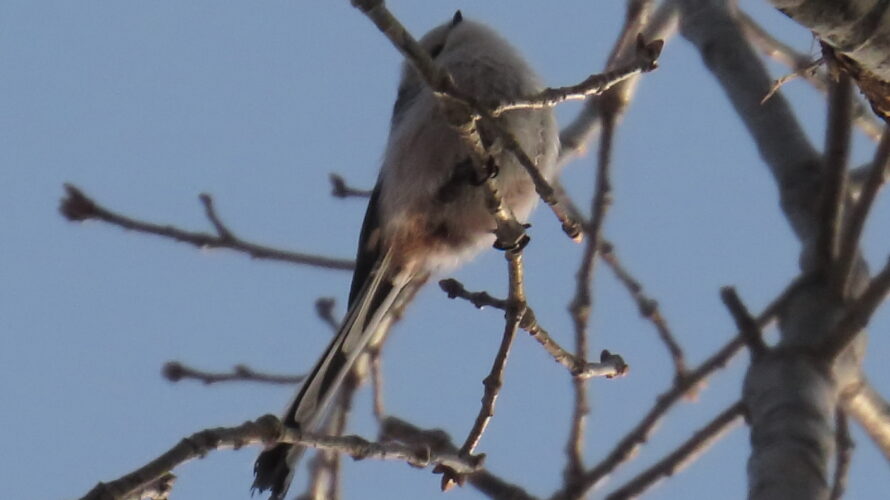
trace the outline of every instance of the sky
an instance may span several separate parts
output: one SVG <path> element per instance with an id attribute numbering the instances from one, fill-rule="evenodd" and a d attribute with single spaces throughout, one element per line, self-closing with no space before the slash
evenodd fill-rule
<path id="1" fill-rule="evenodd" d="M 260 261 L 227 250 L 208 251 L 94 222 L 68 223 L 57 211 L 65 182 L 72 183 L 109 208 L 153 222 L 210 232 L 197 195 L 210 192 L 222 219 L 242 238 L 284 248 L 346 258 L 353 256 L 365 202 L 330 197 L 328 175 L 335 171 L 360 188 L 374 185 L 398 78 L 399 54 L 349 1 L 179 2 L 6 0 L 0 7 L 3 74 L 0 80 L 0 426 L 5 452 L 0 455 L 3 498 L 32 500 L 79 498 L 99 480 L 111 480 L 149 461 L 184 436 L 207 427 L 234 425 L 283 408 L 294 388 L 245 383 L 209 386 L 161 379 L 161 366 L 170 359 L 218 372 L 240 363 L 274 373 L 299 373 L 309 368 L 328 340 L 329 330 L 314 314 L 317 297 L 335 297 L 342 314 L 349 273 Z M 679 37 L 668 43 L 657 71 L 646 76 L 617 134 L 614 155 L 614 202 L 604 231 L 620 257 L 658 304 L 694 366 L 730 339 L 735 329 L 718 296 L 719 286 L 734 285 L 752 310 L 762 309 L 796 274 L 799 248 L 778 208 L 774 183 L 721 90 L 690 45 Z M 386 411 L 425 427 L 445 429 L 459 443 L 471 427 L 502 330 L 502 314 L 449 299 L 429 285 L 393 333 L 384 357 Z M 451 18 L 455 10 L 494 26 L 521 50 L 550 86 L 570 85 L 601 69 L 623 19 L 621 2 L 511 2 L 399 1 L 387 4 L 415 36 Z M 570 378 L 524 333 L 515 341 L 496 415 L 479 447 L 492 471 L 538 495 L 547 496 L 560 484 L 571 405 Z M 598 269 L 591 341 L 594 356 L 603 348 L 622 354 L 632 369 L 624 379 L 593 381 L 585 460 L 595 464 L 670 384 L 670 360 L 648 324 L 606 268 Z M 567 312 L 582 247 L 566 239 L 548 209 L 535 213 L 526 258 L 529 301 L 542 324 L 565 346 L 571 346 L 571 324 Z M 621 468 L 599 492 L 608 492 L 653 462 L 738 398 L 747 358 L 743 354 L 709 380 L 697 400 L 679 403 L 633 463 Z M 647 499 L 744 497 L 748 431 L 740 425 L 687 470 L 648 493 Z M 399 462 L 344 461 L 344 498 L 483 498 L 470 487 L 439 494 L 438 477 Z M 178 468 L 173 499 L 247 499 L 257 448 L 218 452 Z M 855 425 L 855 450 L 848 498 L 882 498 L 890 488 L 885 460 Z M 453 275 L 471 289 L 506 295 L 503 257 L 492 250 Z M 882 394 L 890 394 L 883 360 L 890 356 L 890 316 L 884 309 L 872 324 L 865 370 Z M 791 82 L 785 89 L 812 141 L 820 146 L 824 132 L 824 101 L 803 82 Z M 812 35 L 759 2 L 745 3 L 756 17 L 801 52 L 816 53 Z M 890 203 L 883 198 L 866 231 L 865 254 L 873 266 L 882 264 L 890 248 Z M 594 153 L 567 165 L 563 180 L 579 206 L 587 207 L 593 189 Z M 375 436 L 367 389 L 358 395 L 349 432 Z M 874 145 L 856 132 L 852 163 L 867 162 Z M 564 104 L 557 113 L 566 125 L 579 107 Z M 775 78 L 785 69 L 769 63 Z"/>

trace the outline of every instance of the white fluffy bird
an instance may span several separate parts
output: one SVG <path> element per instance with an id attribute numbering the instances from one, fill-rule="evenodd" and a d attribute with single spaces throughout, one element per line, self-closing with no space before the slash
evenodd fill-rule
<path id="1" fill-rule="evenodd" d="M 469 151 L 441 114 L 438 99 L 422 81 L 412 66 L 406 61 L 392 116 L 390 133 L 378 181 L 369 202 L 359 240 L 356 263 L 345 320 L 283 416 L 284 425 L 308 431 L 317 429 L 336 391 L 387 315 L 401 293 L 423 283 L 431 274 L 456 267 L 494 243 L 495 222 L 485 204 L 484 188 L 472 180 Z M 459 11 L 452 20 L 430 31 L 419 41 L 436 63 L 451 75 L 458 89 L 482 102 L 495 102 L 529 96 L 542 90 L 538 77 L 521 55 L 495 31 L 481 23 L 463 19 Z M 498 119 L 500 126 L 513 135 L 546 179 L 553 178 L 558 147 L 558 131 L 551 109 L 522 109 L 505 112 Z M 531 178 L 510 151 L 494 152 L 497 175 L 494 179 L 506 205 L 519 221 L 525 221 L 538 200 Z M 271 491 L 271 500 L 284 500 L 302 447 L 279 443 L 261 453 L 255 465 L 254 490 Z M 481 123 L 480 132 L 484 142 L 495 136 Z"/>

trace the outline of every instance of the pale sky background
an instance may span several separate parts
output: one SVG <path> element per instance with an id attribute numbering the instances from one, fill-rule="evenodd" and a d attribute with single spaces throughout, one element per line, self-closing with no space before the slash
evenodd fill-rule
<path id="1" fill-rule="evenodd" d="M 309 368 L 328 340 L 329 329 L 316 318 L 312 304 L 318 296 L 336 296 L 341 314 L 348 287 L 349 273 L 252 260 L 229 251 L 202 252 L 188 246 L 95 223 L 71 224 L 56 213 L 63 182 L 72 182 L 107 206 L 138 218 L 209 231 L 197 194 L 211 193 L 224 220 L 243 238 L 297 250 L 351 258 L 365 203 L 329 197 L 328 173 L 337 171 L 358 187 L 373 185 L 385 138 L 401 58 L 373 25 L 346 1 L 5 1 L 0 7 L 0 326 L 0 497 L 18 500 L 78 499 L 100 480 L 111 480 L 147 462 L 189 433 L 211 426 L 230 426 L 284 408 L 293 388 L 250 384 L 206 386 L 191 382 L 170 384 L 159 376 L 163 362 L 174 359 L 208 370 L 225 370 L 238 363 L 273 372 L 299 373 Z M 613 207 L 605 230 L 622 259 L 656 299 L 694 366 L 730 338 L 735 329 L 718 296 L 719 286 L 733 283 L 752 310 L 760 310 L 796 273 L 798 246 L 778 209 L 773 182 L 724 95 L 688 43 L 679 37 L 668 43 L 658 71 L 646 77 L 615 139 Z M 385 352 L 386 409 L 423 426 L 444 428 L 460 443 L 472 424 L 502 329 L 501 313 L 448 300 L 436 287 L 427 287 L 396 330 Z M 520 48 L 550 85 L 572 84 L 601 69 L 623 19 L 623 1 L 422 1 L 388 1 L 393 12 L 418 36 L 462 9 L 465 15 L 493 25 Z M 480 446 L 492 471 L 538 495 L 550 495 L 561 479 L 571 402 L 569 377 L 525 334 L 518 335 L 495 417 Z M 585 453 L 589 465 L 598 461 L 670 384 L 669 357 L 626 294 L 603 266 L 597 275 L 591 356 L 608 347 L 632 364 L 628 378 L 591 382 L 592 411 Z M 526 260 L 530 301 L 543 325 L 568 347 L 572 328 L 567 313 L 581 248 L 564 238 L 548 209 L 535 214 Z M 620 470 L 599 493 L 620 485 L 738 398 L 747 358 L 742 355 L 711 379 L 697 401 L 678 404 L 636 461 Z M 748 431 L 741 425 L 686 471 L 648 494 L 647 499 L 744 498 Z M 438 477 L 397 462 L 344 461 L 346 499 L 422 498 L 476 499 L 482 496 L 469 487 L 441 495 Z M 174 499 L 247 500 L 257 448 L 220 452 L 178 468 Z M 847 498 L 885 498 L 890 482 L 886 461 L 854 425 L 857 443 Z M 865 369 L 882 394 L 890 395 L 886 364 L 890 351 L 890 316 L 885 309 L 873 325 Z M 468 288 L 504 295 L 506 266 L 494 250 L 455 274 Z M 821 149 L 825 104 L 807 85 L 795 81 L 786 87 L 807 131 Z M 812 36 L 758 1 L 741 2 L 800 51 L 815 52 Z M 866 255 L 879 266 L 890 250 L 889 204 L 885 196 L 868 225 Z M 568 165 L 564 180 L 580 205 L 589 206 L 595 154 Z M 350 431 L 374 437 L 367 390 L 358 396 Z M 857 132 L 854 163 L 869 159 L 873 146 Z M 558 114 L 564 125 L 579 108 L 565 105 Z"/>

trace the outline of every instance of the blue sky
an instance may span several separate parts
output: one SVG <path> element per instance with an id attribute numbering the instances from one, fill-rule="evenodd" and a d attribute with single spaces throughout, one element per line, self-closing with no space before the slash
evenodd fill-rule
<path id="1" fill-rule="evenodd" d="M 195 383 L 170 384 L 159 376 L 162 363 L 173 358 L 207 370 L 224 370 L 239 362 L 276 373 L 307 370 L 326 343 L 329 331 L 314 315 L 313 301 L 323 295 L 345 302 L 349 273 L 258 261 L 227 251 L 207 251 L 94 223 L 70 224 L 56 213 L 63 182 L 75 183 L 103 204 L 135 217 L 209 231 L 197 194 L 211 193 L 225 222 L 241 236 L 266 244 L 341 257 L 352 257 L 365 203 L 329 197 L 328 173 L 337 172 L 359 187 L 374 184 L 398 76 L 399 54 L 349 2 L 7 1 L 0 7 L 3 72 L 0 86 L 0 425 L 6 452 L 0 455 L 4 497 L 18 499 L 78 498 L 100 480 L 113 479 L 156 456 L 183 436 L 209 426 L 233 425 L 283 408 L 293 389 L 249 384 L 205 387 Z M 723 94 L 686 41 L 675 39 L 668 44 L 657 72 L 646 76 L 616 139 L 613 207 L 605 231 L 620 256 L 656 300 L 694 365 L 728 340 L 735 330 L 717 295 L 720 286 L 732 283 L 754 311 L 764 306 L 796 273 L 798 246 L 780 213 L 772 180 Z M 448 300 L 434 287 L 426 288 L 385 350 L 386 411 L 428 427 L 443 427 L 459 442 L 472 425 L 485 377 L 500 340 L 501 314 Z M 550 85 L 573 84 L 601 68 L 624 16 L 619 2 L 508 2 L 387 2 L 416 36 L 449 18 L 456 9 L 494 26 L 518 46 Z M 571 405 L 569 377 L 528 337 L 516 340 L 495 418 L 480 447 L 492 470 L 542 496 L 559 484 Z M 593 353 L 608 347 L 632 364 L 628 378 L 591 382 L 591 415 L 585 457 L 596 462 L 670 383 L 669 357 L 606 268 L 599 268 L 592 328 Z M 543 325 L 568 347 L 572 337 L 567 313 L 581 248 L 565 238 L 548 210 L 536 212 L 526 258 L 529 299 Z M 649 498 L 743 497 L 748 432 L 741 426 L 685 472 L 651 492 Z M 608 485 L 618 486 L 737 398 L 747 357 L 741 356 L 711 380 L 698 399 L 675 408 L 637 461 L 617 473 Z M 255 449 L 219 452 L 180 468 L 174 498 L 248 499 Z M 438 478 L 398 463 L 345 460 L 345 498 L 438 498 Z M 881 498 L 890 488 L 886 464 L 859 429 L 849 498 Z M 493 250 L 454 275 L 470 288 L 504 295 L 506 266 Z M 890 356 L 889 315 L 883 310 L 873 325 L 866 370 L 882 394 L 890 394 L 882 360 Z M 822 144 L 824 103 L 804 83 L 792 82 L 786 89 L 814 143 Z M 882 198 L 867 229 L 865 255 L 880 266 L 890 249 L 890 203 Z M 754 13 L 800 51 L 815 51 L 811 35 L 758 2 Z M 568 165 L 564 181 L 581 207 L 589 205 L 595 154 Z M 359 393 L 350 431 L 374 436 L 368 392 Z M 853 163 L 869 160 L 873 146 L 857 133 Z M 447 493 L 450 500 L 481 498 L 470 487 Z M 568 104 L 558 111 L 564 125 L 579 108 Z"/>

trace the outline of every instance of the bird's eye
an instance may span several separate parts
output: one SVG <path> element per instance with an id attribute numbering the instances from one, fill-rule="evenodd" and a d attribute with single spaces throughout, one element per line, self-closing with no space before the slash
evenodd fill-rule
<path id="1" fill-rule="evenodd" d="M 430 56 L 435 59 L 442 51 L 444 47 L 444 43 L 440 43 L 432 47 L 429 52 Z"/>

